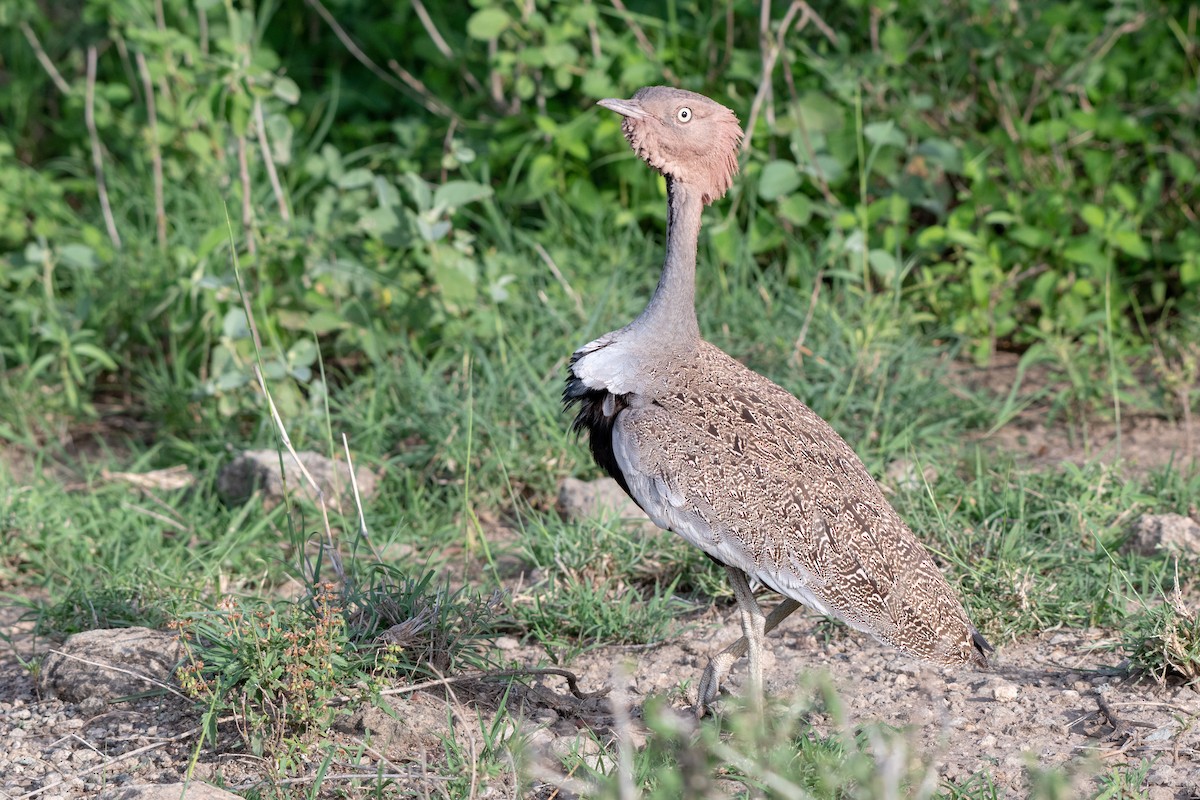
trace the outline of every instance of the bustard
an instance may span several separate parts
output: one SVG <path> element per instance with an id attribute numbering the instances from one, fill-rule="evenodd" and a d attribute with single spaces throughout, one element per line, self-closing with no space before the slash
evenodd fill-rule
<path id="1" fill-rule="evenodd" d="M 802 603 L 910 654 L 942 664 L 988 666 L 985 652 L 992 649 L 972 624 L 955 593 L 919 541 L 886 500 L 858 457 L 837 433 L 801 401 L 700 338 L 694 303 L 697 245 L 703 207 L 724 196 L 736 172 L 742 131 L 734 112 L 700 94 L 662 86 L 642 88 L 629 100 L 605 99 L 598 104 L 623 116 L 622 131 L 637 155 L 665 176 L 668 196 L 667 250 L 659 283 L 645 310 L 630 324 L 586 344 L 572 356 L 563 400 L 567 407 L 579 404 L 574 430 L 588 430 L 592 456 L 658 525 L 679 535 L 725 566 L 740 611 L 743 638 L 710 659 L 697 688 L 697 714 L 703 716 L 735 661 L 749 651 L 751 700 L 762 708 L 762 650 L 766 634 Z M 786 598 L 765 618 L 751 590 L 751 577 Z"/>

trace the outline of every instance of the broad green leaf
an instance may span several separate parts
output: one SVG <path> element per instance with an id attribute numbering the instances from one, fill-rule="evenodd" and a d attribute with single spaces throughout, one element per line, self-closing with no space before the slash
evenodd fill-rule
<path id="1" fill-rule="evenodd" d="M 117 364 L 110 355 L 95 345 L 87 343 L 81 343 L 72 345 L 72 349 L 76 355 L 88 358 L 98 363 L 106 369 L 111 370 L 117 370 Z"/>
<path id="2" fill-rule="evenodd" d="M 372 181 L 374 176 L 370 170 L 363 168 L 355 168 L 344 173 L 335 180 L 335 184 L 338 188 L 346 190 L 361 188 L 369 185 Z"/>
<path id="3" fill-rule="evenodd" d="M 81 244 L 73 243 L 62 246 L 58 251 L 59 256 L 64 263 L 70 266 L 85 269 L 92 269 L 100 265 L 94 249 Z"/>
<path id="4" fill-rule="evenodd" d="M 299 101 L 301 93 L 299 87 L 293 79 L 283 76 L 276 79 L 272 86 L 272 91 L 274 95 L 288 104 L 293 105 Z"/>
<path id="5" fill-rule="evenodd" d="M 759 180 L 759 194 L 762 199 L 770 201 L 794 191 L 800 186 L 801 180 L 797 167 L 794 163 L 782 160 L 775 160 L 766 164 L 762 170 Z"/>
<path id="6" fill-rule="evenodd" d="M 902 147 L 908 142 L 893 120 L 886 121 L 871 123 L 864 126 L 863 133 L 866 140 L 877 147 L 889 145 Z"/>
<path id="7" fill-rule="evenodd" d="M 824 94 L 816 91 L 810 91 L 802 94 L 794 106 L 795 110 L 799 115 L 805 127 L 810 133 L 814 131 L 828 132 L 838 130 L 844 126 L 847 113 L 846 109 Z"/>
<path id="8" fill-rule="evenodd" d="M 1008 211 L 1001 210 L 997 210 L 987 213 L 984 217 L 984 222 L 990 225 L 1011 225 L 1019 219 L 1014 214 Z"/>
<path id="9" fill-rule="evenodd" d="M 881 249 L 871 249 L 868 254 L 868 262 L 873 273 L 884 280 L 889 285 L 893 283 L 899 272 L 900 267 L 899 263 L 891 253 Z"/>
<path id="10" fill-rule="evenodd" d="M 304 337 L 295 342 L 289 349 L 287 353 L 287 361 L 290 366 L 294 368 L 311 366 L 316 360 L 318 355 L 316 346 L 313 340 L 308 337 Z"/>
<path id="11" fill-rule="evenodd" d="M 241 387 L 249 383 L 250 379 L 247 374 L 240 372 L 227 372 L 220 375 L 215 382 L 214 386 L 216 391 L 220 392 L 233 390 Z"/>
<path id="12" fill-rule="evenodd" d="M 922 248 L 940 247 L 946 241 L 946 231 L 944 227 L 939 225 L 932 225 L 920 231 L 917 235 L 917 245 Z"/>
<path id="13" fill-rule="evenodd" d="M 911 41 L 911 36 L 905 28 L 893 22 L 889 22 L 885 25 L 880 37 L 880 42 L 885 53 L 894 64 L 901 65 L 907 62 L 909 49 Z"/>
<path id="14" fill-rule="evenodd" d="M 1186 286 L 1192 286 L 1200 284 L 1200 255 L 1194 254 L 1188 254 L 1180 265 L 1180 280 Z"/>
<path id="15" fill-rule="evenodd" d="M 839 185 L 846 173 L 845 164 L 835 156 L 827 153 L 817 153 L 812 164 L 803 166 L 803 172 L 809 175 L 822 178 L 832 186 Z"/>
<path id="16" fill-rule="evenodd" d="M 807 224 L 811 219 L 813 211 L 813 201 L 803 193 L 795 192 L 779 202 L 778 213 L 780 217 L 795 226 L 802 226 Z"/>
<path id="17" fill-rule="evenodd" d="M 1094 230 L 1103 230 L 1105 226 L 1106 216 L 1103 209 L 1093 204 L 1085 204 L 1080 212 L 1080 216 L 1087 225 Z"/>
<path id="18" fill-rule="evenodd" d="M 491 197 L 494 192 L 490 186 L 476 182 L 461 180 L 453 180 L 439 186 L 435 189 L 433 197 L 433 208 L 452 210 L 467 204 Z"/>
<path id="19" fill-rule="evenodd" d="M 433 202 L 432 197 L 432 193 L 428 183 L 418 175 L 411 173 L 406 173 L 403 177 L 406 185 L 418 210 L 425 211 L 431 208 Z"/>
<path id="20" fill-rule="evenodd" d="M 511 19 L 508 13 L 503 9 L 494 7 L 488 7 L 475 12 L 467 21 L 467 33 L 471 38 L 482 41 L 490 40 L 499 36 L 511 23 Z"/>
<path id="21" fill-rule="evenodd" d="M 272 114 L 267 116 L 265 122 L 270 144 L 272 157 L 276 164 L 285 165 L 291 162 L 294 129 L 286 116 L 282 114 Z"/>
<path id="22" fill-rule="evenodd" d="M 1136 198 L 1132 191 L 1124 185 L 1120 183 L 1113 183 L 1108 188 L 1111 193 L 1125 210 L 1131 213 L 1136 211 L 1138 203 Z"/>
<path id="23" fill-rule="evenodd" d="M 223 320 L 222 329 L 223 335 L 229 339 L 236 340 L 249 337 L 250 332 L 246 319 L 245 313 L 241 307 L 235 307 L 229 309 L 224 316 Z"/>
<path id="24" fill-rule="evenodd" d="M 1125 253 L 1136 258 L 1144 260 L 1150 258 L 1150 252 L 1144 241 L 1136 231 L 1130 230 L 1120 230 L 1114 232 L 1111 237 L 1112 244 Z"/>
<path id="25" fill-rule="evenodd" d="M 917 145 L 917 155 L 924 156 L 926 161 L 936 164 L 947 172 L 957 174 L 962 172 L 962 151 L 953 144 L 944 139 L 932 137 Z"/>
<path id="26" fill-rule="evenodd" d="M 579 51 L 569 43 L 563 42 L 562 43 L 548 44 L 543 48 L 545 60 L 548 66 L 555 67 L 569 65 L 576 65 L 579 60 Z"/>
<path id="27" fill-rule="evenodd" d="M 358 221 L 358 228 L 377 240 L 396 230 L 400 224 L 400 219 L 392 208 L 388 206 L 380 206 L 368 210 L 360 214 Z"/>
<path id="28" fill-rule="evenodd" d="M 1169 169 L 1179 182 L 1189 185 L 1195 181 L 1197 174 L 1197 165 L 1188 156 L 1175 150 L 1167 150 L 1166 159 Z"/>
<path id="29" fill-rule="evenodd" d="M 1039 249 L 1049 246 L 1053 241 L 1052 234 L 1042 229 L 1023 225 L 1012 228 L 1007 235 L 1015 241 L 1030 248 Z"/>
<path id="30" fill-rule="evenodd" d="M 323 309 L 312 314 L 309 319 L 309 323 L 307 329 L 319 335 L 348 327 L 348 323 L 338 314 L 332 311 Z"/>
<path id="31" fill-rule="evenodd" d="M 1109 265 L 1109 258 L 1101 249 L 1099 244 L 1095 239 L 1088 238 L 1086 239 L 1077 239 L 1063 251 L 1064 258 L 1075 263 L 1090 266 L 1098 270 L 1104 270 Z"/>
<path id="32" fill-rule="evenodd" d="M 477 294 L 478 274 L 474 263 L 466 259 L 448 259 L 436 263 L 433 270 L 435 280 L 443 300 L 453 311 L 460 312 L 475 301 Z"/>

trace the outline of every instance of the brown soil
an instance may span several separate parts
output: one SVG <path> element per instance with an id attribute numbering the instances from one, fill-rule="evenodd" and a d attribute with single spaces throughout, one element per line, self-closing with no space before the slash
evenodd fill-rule
<path id="1" fill-rule="evenodd" d="M 1122 461 L 1124 467 L 1134 472 L 1150 471 L 1170 465 L 1186 471 L 1200 470 L 1200 417 L 1173 420 L 1127 407 L 1123 411 L 1119 428 L 1111 419 L 1081 416 L 1054 402 L 1068 387 L 1047 367 L 1035 365 L 1021 375 L 1018 355 L 1001 352 L 995 355 L 990 366 L 982 369 L 958 363 L 952 366 L 949 377 L 952 384 L 970 390 L 1003 398 L 1009 396 L 1017 385 L 1015 404 L 1019 410 L 997 430 L 980 435 L 979 440 L 998 451 L 1021 454 L 1032 467 L 1070 463 L 1078 465 L 1097 460 L 1108 462 Z"/>

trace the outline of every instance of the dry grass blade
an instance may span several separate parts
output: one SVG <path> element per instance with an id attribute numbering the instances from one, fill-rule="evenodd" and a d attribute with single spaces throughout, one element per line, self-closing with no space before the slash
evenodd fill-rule
<path id="1" fill-rule="evenodd" d="M 185 489 L 193 485 L 196 480 L 186 465 L 180 465 L 142 473 L 122 472 L 113 472 L 106 469 L 101 470 L 101 475 L 105 480 L 120 481 L 145 491 L 153 490 L 166 491 L 173 491 Z"/>
<path id="2" fill-rule="evenodd" d="M 669 83 L 676 85 L 680 82 L 678 76 L 668 67 L 662 64 L 652 44 L 641 27 L 634 18 L 622 0 L 610 0 L 611 4 L 620 14 L 623 20 L 633 34 L 641 50 L 650 60 L 661 68 L 664 76 Z"/>
<path id="3" fill-rule="evenodd" d="M 569 689 L 576 698 L 584 700 L 601 698 L 608 695 L 610 688 L 604 687 L 592 692 L 582 692 L 579 687 L 579 677 L 569 670 L 558 668 L 530 668 L 526 669 L 509 669 L 468 674 L 433 680 L 407 686 L 384 690 L 380 694 L 392 696 L 407 694 L 426 689 L 458 683 L 480 680 L 495 680 L 515 677 L 545 675 L 552 675 L 565 678 Z"/>
<path id="4" fill-rule="evenodd" d="M 798 12 L 802 15 L 796 29 L 801 30 L 811 21 L 833 44 L 837 44 L 836 34 L 804 0 L 793 0 L 782 19 L 773 42 L 768 35 L 770 0 L 763 0 L 761 19 L 761 38 L 760 45 L 763 52 L 762 70 L 758 89 L 751 106 L 742 143 L 742 152 L 748 152 L 758 116 L 772 93 L 772 78 L 779 55 L 783 52 L 784 41 Z"/>

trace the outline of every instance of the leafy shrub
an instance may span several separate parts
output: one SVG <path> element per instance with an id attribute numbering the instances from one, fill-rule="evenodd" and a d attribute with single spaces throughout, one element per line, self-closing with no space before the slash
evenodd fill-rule
<path id="1" fill-rule="evenodd" d="M 748 254 L 763 267 L 779 264 L 804 284 L 813 272 L 867 293 L 903 284 L 911 300 L 969 343 L 980 361 L 996 347 L 1136 338 L 1156 319 L 1197 312 L 1200 135 L 1192 123 L 1200 104 L 1194 38 L 1176 5 L 1076 0 L 1003 7 L 987 2 L 851 4 L 820 9 L 825 19 L 772 19 L 765 39 L 758 28 L 760 4 L 734 0 L 723 17 L 687 4 L 664 11 L 657 5 L 458 3 L 383 6 L 351 0 L 252 8 L 163 0 L 161 10 L 88 0 L 76 19 L 29 3 L 5 8 L 0 48 L 12 80 L 0 87 L 0 108 L 15 124 L 0 132 L 0 296 L 12 319 L 0 332 L 0 358 L 26 394 L 47 387 L 49 403 L 86 413 L 101 376 L 120 387 L 167 360 L 227 417 L 249 405 L 249 342 L 229 270 L 229 241 L 235 241 L 263 319 L 271 371 L 293 385 L 277 390 L 285 413 L 300 413 L 318 352 L 352 369 L 360 353 L 378 363 L 399 337 L 428 352 L 470 338 L 493 340 L 515 290 L 529 291 L 541 266 L 530 245 L 557 241 L 567 213 L 614 230 L 638 224 L 661 227 L 661 184 L 618 145 L 617 118 L 589 109 L 594 99 L 665 81 L 714 94 L 746 114 L 763 97 L 731 223 L 705 228 L 713 254 L 729 265 Z"/>

